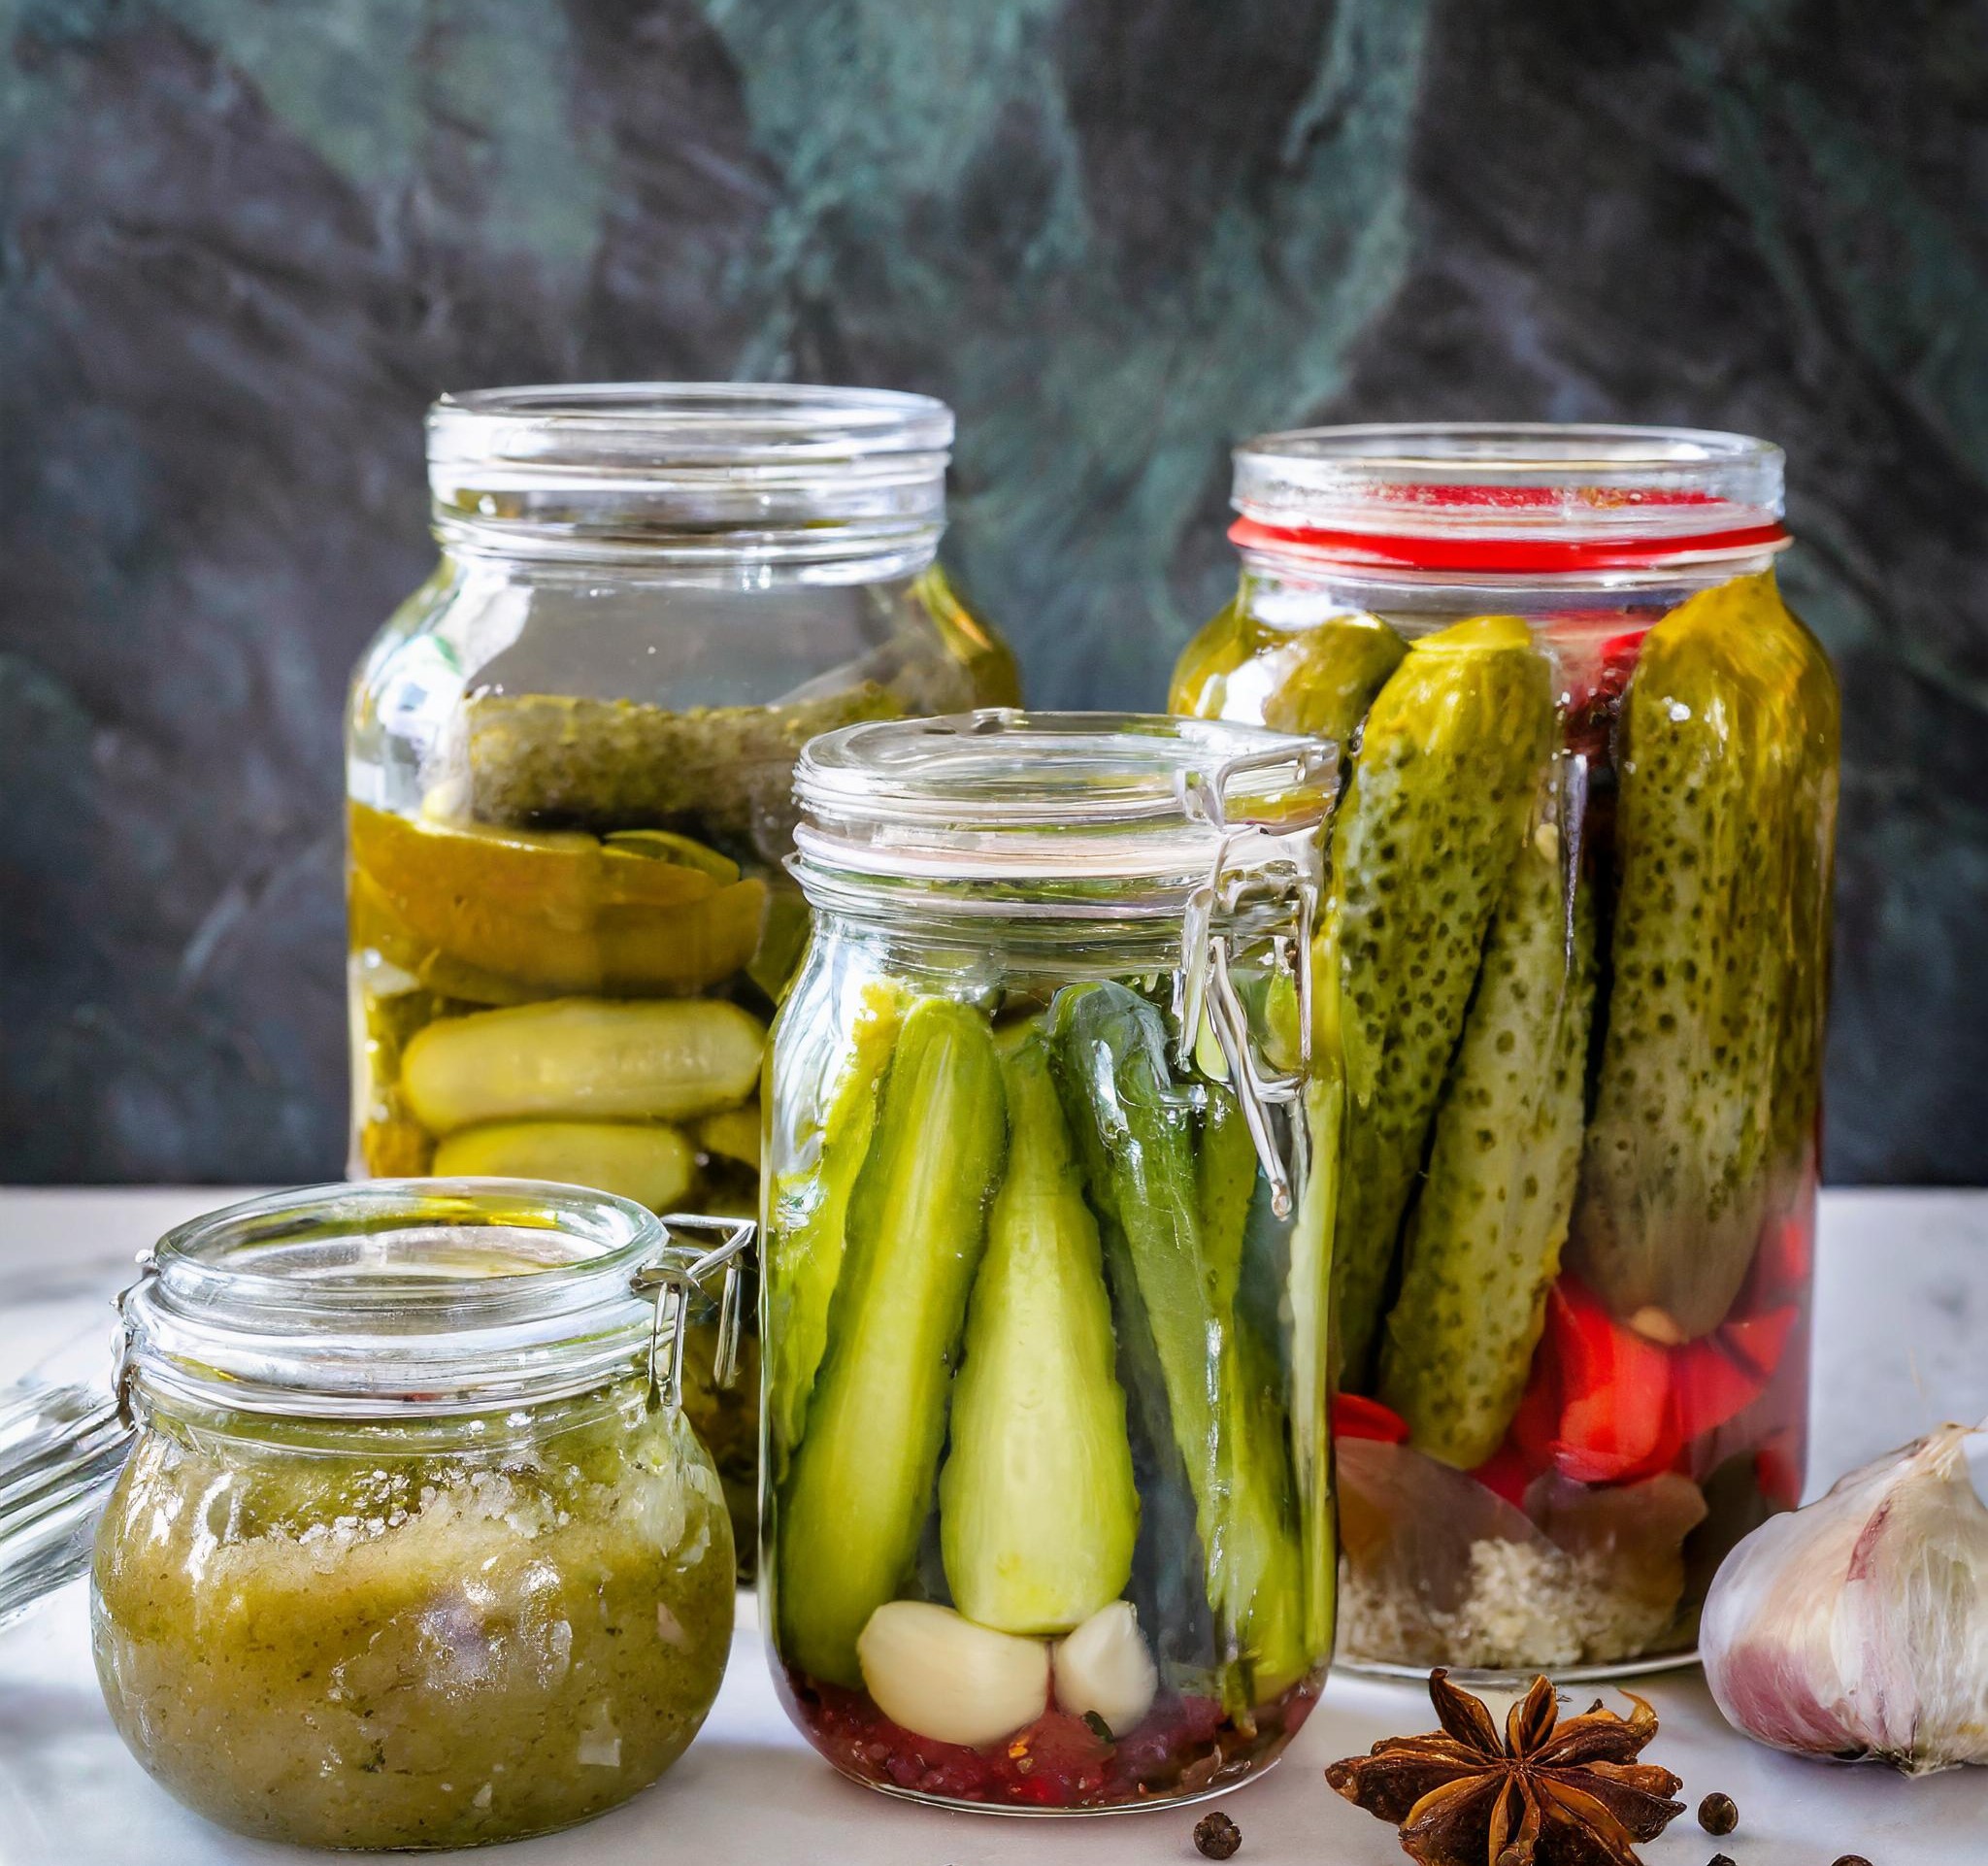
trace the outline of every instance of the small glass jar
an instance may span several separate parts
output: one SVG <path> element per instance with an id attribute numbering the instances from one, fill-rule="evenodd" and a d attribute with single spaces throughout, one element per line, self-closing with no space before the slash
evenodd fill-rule
<path id="1" fill-rule="evenodd" d="M 1192 1798 L 1244 1779 L 1278 1754 L 1311 1706 L 1331 1647 L 1336 1576 L 1326 1416 L 1326 1219 L 1309 1161 L 1308 951 L 1331 761 L 1306 741 L 1243 729 L 1136 716 L 994 713 L 850 728 L 812 741 L 800 761 L 796 872 L 816 916 L 813 940 L 774 1031 L 763 1290 L 763 1619 L 783 1701 L 817 1749 L 857 1782 L 933 1803 L 1040 1811 L 1094 1810 Z"/>
<path id="2" fill-rule="evenodd" d="M 931 398 L 862 389 L 721 383 L 497 389 L 443 398 L 429 417 L 429 468 L 440 566 L 367 650 L 352 685 L 348 746 L 352 1111 L 350 1169 L 355 1176 L 499 1174 L 591 1184 L 659 1210 L 756 1213 L 760 1120 L 755 1103 L 764 1027 L 805 939 L 806 912 L 780 867 L 790 849 L 792 762 L 805 739 L 835 725 L 1017 699 L 1011 658 L 955 598 L 937 565 L 952 414 Z M 709 1377 L 710 1341 L 693 1342 L 689 1406 L 725 1477 L 743 1555 L 754 1548 L 755 1382 L 722 1396 Z"/>
<path id="3" fill-rule="evenodd" d="M 1799 1498 L 1805 1451 L 1810 1268 L 1837 786 L 1839 698 L 1825 655 L 1777 592 L 1783 457 L 1747 437 L 1677 430 L 1471 425 L 1325 429 L 1262 437 L 1236 453 L 1240 591 L 1180 657 L 1174 709 L 1323 735 L 1343 748 L 1345 790 L 1333 832 L 1321 1000 L 1340 1026 L 1348 1081 L 1334 1253 L 1341 1501 L 1346 1558 L 1341 1658 L 1377 1666 L 1621 1670 L 1688 1652 L 1708 1578 L 1740 1535 Z"/>
<path id="4" fill-rule="evenodd" d="M 729 1650 L 735 1600 L 731 1528 L 712 1462 L 675 1400 L 673 1364 L 689 1289 L 750 1236 L 750 1221 L 683 1220 L 735 1234 L 701 1256 L 635 1204 L 565 1186 L 489 1182 L 398 1182 L 278 1194 L 199 1218 L 168 1235 L 122 1305 L 127 1339 L 121 1385 L 138 1436 L 96 1532 L 92 1602 L 96 1665 L 114 1723 L 138 1759 L 175 1796 L 220 1824 L 256 1837 L 322 1848 L 421 1849 L 483 1844 L 568 1826 L 623 1801 L 658 1777 L 688 1745 L 714 1700 Z"/>

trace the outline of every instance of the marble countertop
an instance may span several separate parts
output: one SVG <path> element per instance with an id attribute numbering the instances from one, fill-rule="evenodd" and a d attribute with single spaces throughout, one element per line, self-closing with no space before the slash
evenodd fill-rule
<path id="1" fill-rule="evenodd" d="M 1193 1860 L 1193 1810 L 1154 1811 L 1102 1820 L 997 1819 L 892 1805 L 837 1778 L 789 1726 L 775 1699 L 746 1596 L 726 1683 L 703 1735 L 662 1784 L 574 1833 L 503 1849 L 505 1866 L 619 1866 L 621 1862 L 845 1861 L 867 1866 L 1054 1866 Z M 1988 1194 L 1857 1191 L 1826 1196 L 1820 1245 L 1810 1489 L 1944 1418 L 1988 1416 Z M 108 1724 L 89 1666 L 84 1591 L 79 1583 L 0 1636 L 0 1866 L 229 1866 L 307 1855 L 224 1835 L 177 1806 L 132 1761 Z M 1642 1681 L 1664 1726 L 1650 1756 L 1682 1775 L 1688 1802 L 1721 1789 L 1740 1804 L 1740 1831 L 1713 1843 L 1687 1814 L 1643 1852 L 1649 1866 L 1699 1866 L 1722 1849 L 1742 1866 L 1824 1866 L 1851 1851 L 1880 1866 L 1956 1866 L 1988 1858 L 1988 1771 L 1956 1771 L 1911 1783 L 1884 1769 L 1802 1761 L 1752 1747 L 1726 1728 L 1694 1670 Z M 86 1329 L 127 1274 L 132 1255 L 174 1222 L 228 1200 L 219 1190 L 0 1190 L 0 1376 L 13 1373 Z M 1420 1689 L 1334 1676 L 1319 1708 L 1279 1767 L 1222 1802 L 1243 1831 L 1242 1862 L 1383 1866 L 1403 1859 L 1390 1830 L 1333 1796 L 1319 1777 L 1325 1763 L 1389 1734 L 1431 1727 Z"/>

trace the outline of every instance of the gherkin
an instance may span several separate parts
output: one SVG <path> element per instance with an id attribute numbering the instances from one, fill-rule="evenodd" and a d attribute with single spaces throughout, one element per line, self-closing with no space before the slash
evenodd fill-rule
<path id="1" fill-rule="evenodd" d="M 1453 1466 L 1472 1469 L 1496 1451 L 1518 1406 L 1566 1237 L 1581 1153 L 1584 1075 L 1593 995 L 1594 912 L 1591 888 L 1577 884 L 1570 908 L 1568 864 L 1556 821 L 1541 821 L 1514 865 L 1491 927 L 1476 990 L 1436 1120 L 1428 1173 L 1405 1239 L 1401 1291 L 1388 1316 L 1381 1348 L 1379 1396 L 1408 1421 L 1415 1448 Z"/>
<path id="2" fill-rule="evenodd" d="M 1436 1105 L 1463 1022 L 1491 916 L 1521 846 L 1549 752 L 1554 715 L 1548 667 L 1516 616 L 1469 619 L 1415 642 L 1371 708 L 1334 829 L 1327 935 L 1337 946 L 1339 1020 L 1348 1089 L 1333 1260 L 1334 1324 L 1342 1383 L 1359 1389 L 1367 1379 L 1404 1215 L 1414 1187 Z"/>
<path id="3" fill-rule="evenodd" d="M 1796 1170 L 1814 1116 L 1812 1080 L 1822 1014 L 1822 941 L 1835 796 L 1836 711 L 1820 651 L 1763 573 L 1695 595 L 1650 629 L 1626 695 L 1619 728 L 1615 909 L 1605 1038 L 1570 1252 L 1573 1265 L 1617 1316 L 1663 1339 L 1695 1338 L 1721 1322 L 1745 1280 L 1777 1178 Z"/>

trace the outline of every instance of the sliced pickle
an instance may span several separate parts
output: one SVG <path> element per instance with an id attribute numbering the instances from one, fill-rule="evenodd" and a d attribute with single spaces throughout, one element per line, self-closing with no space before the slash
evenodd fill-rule
<path id="1" fill-rule="evenodd" d="M 622 1196 L 658 1211 L 675 1207 L 696 1179 L 696 1156 L 692 1146 L 679 1130 L 664 1124 L 547 1120 L 489 1123 L 465 1129 L 441 1142 L 435 1150 L 432 1172 L 445 1177 L 489 1176 L 552 1181 L 588 1186 Z"/>
<path id="2" fill-rule="evenodd" d="M 489 1121 L 546 1118 L 670 1120 L 690 1118 L 740 1104 L 757 1085 L 766 1032 L 758 1020 L 734 1004 L 716 1000 L 643 1002 L 568 998 L 446 1018 L 425 1027 L 406 1046 L 400 1081 L 408 1107 L 437 1136 Z"/>
<path id="3" fill-rule="evenodd" d="M 384 907 L 422 951 L 470 970 L 449 994 L 498 1002 L 490 981 L 511 981 L 513 992 L 599 993 L 617 996 L 695 992 L 742 971 L 759 948 L 769 888 L 762 880 L 726 880 L 737 868 L 714 850 L 661 831 L 603 841 L 580 832 L 520 831 L 417 821 L 354 804 L 349 814 L 353 864 Z"/>

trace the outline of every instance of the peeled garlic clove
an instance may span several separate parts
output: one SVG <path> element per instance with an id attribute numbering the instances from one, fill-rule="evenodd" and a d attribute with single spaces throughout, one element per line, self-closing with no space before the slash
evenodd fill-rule
<path id="1" fill-rule="evenodd" d="M 1058 1707 L 1075 1716 L 1097 1715 L 1114 1735 L 1125 1735 L 1144 1717 L 1159 1688 L 1157 1670 L 1139 1630 L 1136 1612 L 1131 1602 L 1114 1601 L 1085 1619 L 1055 1647 L 1052 1660 Z"/>
<path id="2" fill-rule="evenodd" d="M 1727 1719 L 1760 1742 L 1796 1752 L 1883 1759 L 1913 1775 L 1967 1762 L 1988 1763 L 1988 1513 L 1971 1481 L 1964 1450 L 1971 1429 L 1951 1424 L 1845 1477 L 1822 1499 L 1797 1512 L 1771 1518 L 1734 1548 L 1711 1584 L 1702 1619 L 1700 1649 L 1707 1683 Z"/>
<path id="3" fill-rule="evenodd" d="M 857 1642 L 858 1658 L 870 1696 L 890 1719 L 909 1731 L 942 1742 L 976 1747 L 1002 1739 L 1040 1717 L 1047 1707 L 1050 1658 L 1044 1643 L 981 1627 L 950 1609 L 927 1602 L 896 1601 L 876 1608 Z"/>

